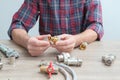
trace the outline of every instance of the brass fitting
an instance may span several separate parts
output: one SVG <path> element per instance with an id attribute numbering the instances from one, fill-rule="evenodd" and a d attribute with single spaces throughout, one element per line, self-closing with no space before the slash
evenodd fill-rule
<path id="1" fill-rule="evenodd" d="M 88 43 L 87 42 L 83 42 L 81 43 L 79 48 L 81 49 L 79 50 L 85 50 L 87 47 Z"/>
<path id="2" fill-rule="evenodd" d="M 58 37 L 57 36 L 53 36 L 52 38 L 52 36 L 48 36 L 48 41 L 49 39 L 50 44 L 55 45 L 58 40 Z"/>
<path id="3" fill-rule="evenodd" d="M 57 59 L 59 62 L 63 62 L 67 59 L 70 58 L 70 54 L 68 53 L 63 52 L 63 53 L 60 54 L 62 55 L 57 55 Z"/>
<path id="4" fill-rule="evenodd" d="M 114 61 L 116 58 L 117 57 L 111 54 L 107 55 L 102 56 L 102 62 L 107 66 L 111 66 L 111 65 Z"/>
<path id="5" fill-rule="evenodd" d="M 47 68 L 48 70 L 48 66 L 47 65 L 43 65 L 41 66 L 40 67 L 40 72 L 47 73 L 48 73 Z M 54 71 L 52 74 L 57 74 L 59 69 L 58 67 L 54 66 L 53 65 Z"/>
<path id="6" fill-rule="evenodd" d="M 66 59 L 64 63 L 67 65 L 72 66 L 81 66 L 82 64 L 82 60 L 80 59 L 72 58 L 68 58 L 70 59 Z"/>

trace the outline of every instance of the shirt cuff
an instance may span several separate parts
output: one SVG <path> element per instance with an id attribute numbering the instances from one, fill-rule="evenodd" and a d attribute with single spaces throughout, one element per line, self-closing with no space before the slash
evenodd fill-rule
<path id="1" fill-rule="evenodd" d="M 101 39 L 103 36 L 104 32 L 103 27 L 101 23 L 94 23 L 90 25 L 86 28 L 88 29 L 91 29 L 97 33 L 98 35 L 98 36 L 97 40 L 101 40 Z"/>
<path id="2" fill-rule="evenodd" d="M 8 30 L 8 35 L 12 41 L 12 33 L 13 29 L 22 29 L 27 30 L 21 25 L 22 24 L 18 22 L 13 24 L 12 24 Z"/>

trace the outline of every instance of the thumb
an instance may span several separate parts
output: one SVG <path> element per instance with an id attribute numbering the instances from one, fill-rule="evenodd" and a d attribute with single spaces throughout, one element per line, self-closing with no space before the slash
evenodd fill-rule
<path id="1" fill-rule="evenodd" d="M 40 40 L 45 40 L 49 38 L 47 37 L 51 35 L 49 34 L 47 35 L 43 35 L 37 36 L 37 39 Z"/>

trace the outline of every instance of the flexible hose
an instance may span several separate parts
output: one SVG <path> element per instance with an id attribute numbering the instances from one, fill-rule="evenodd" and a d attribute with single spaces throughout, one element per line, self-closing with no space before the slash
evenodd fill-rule
<path id="1" fill-rule="evenodd" d="M 73 80 L 77 80 L 77 77 L 75 72 L 73 71 L 75 70 L 73 70 L 68 66 L 64 64 L 60 63 L 58 63 L 56 62 L 55 64 L 61 67 L 62 67 L 68 72 L 72 75 Z M 70 79 L 69 78 L 69 80 L 70 80 Z"/>

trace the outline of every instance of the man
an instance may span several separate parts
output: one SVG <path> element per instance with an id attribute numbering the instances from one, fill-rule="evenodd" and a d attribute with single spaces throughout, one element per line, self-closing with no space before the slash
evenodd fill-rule
<path id="1" fill-rule="evenodd" d="M 50 43 L 49 42 L 44 40 L 44 38 L 48 36 L 48 34 L 52 34 L 50 35 L 55 36 L 59 35 L 61 38 L 61 40 L 56 43 L 53 47 L 57 49 L 58 51 L 63 52 L 69 52 L 71 51 L 76 47 L 82 43 L 80 42 L 86 42 L 90 43 L 96 40 L 100 40 L 102 38 L 104 31 L 103 32 L 102 20 L 102 16 L 101 5 L 100 0 L 24 0 L 24 2 L 20 9 L 14 14 L 12 22 L 8 32 L 9 36 L 18 44 L 26 48 L 31 55 L 32 56 L 38 56 L 43 53 L 44 53 L 45 50 L 50 47 Z M 36 22 L 38 18 L 38 16 L 40 16 L 39 25 L 39 29 L 40 35 L 36 37 L 30 37 L 27 33 L 33 26 Z"/>

